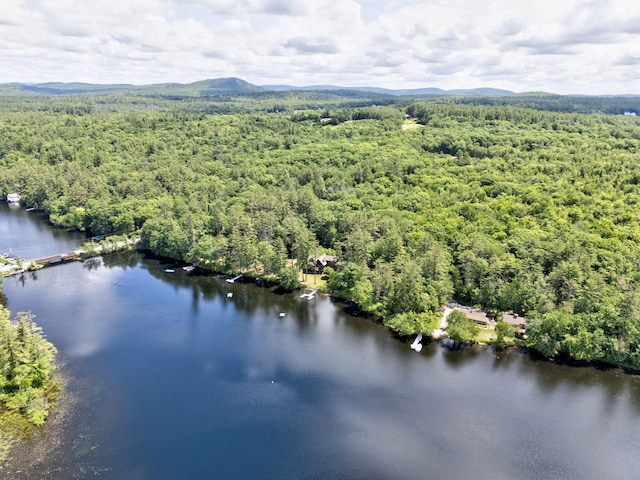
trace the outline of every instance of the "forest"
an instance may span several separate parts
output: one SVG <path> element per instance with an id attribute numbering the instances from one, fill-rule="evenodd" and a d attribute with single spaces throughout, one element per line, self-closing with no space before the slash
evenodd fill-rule
<path id="1" fill-rule="evenodd" d="M 599 361 L 640 370 L 640 190 L 640 118 L 619 114 L 638 105 L 638 98 L 590 101 L 562 102 L 545 99 L 420 98 L 373 99 L 315 92 L 273 93 L 182 99 L 154 96 L 7 97 L 0 107 L 0 192 L 20 192 L 23 205 L 47 212 L 53 225 L 99 234 L 139 234 L 143 246 L 158 255 L 199 264 L 217 272 L 250 272 L 294 287 L 297 269 L 306 269 L 309 256 L 324 253 L 336 255 L 340 262 L 325 272 L 328 289 L 335 295 L 350 299 L 402 336 L 428 330 L 441 315 L 442 306 L 451 300 L 496 312 L 514 312 L 529 318 L 526 344 L 546 357 L 564 356 L 583 361 Z"/>

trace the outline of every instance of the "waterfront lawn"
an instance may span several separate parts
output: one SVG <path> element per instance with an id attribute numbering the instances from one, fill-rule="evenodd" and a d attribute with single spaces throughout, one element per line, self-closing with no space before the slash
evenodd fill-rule
<path id="1" fill-rule="evenodd" d="M 327 292 L 327 287 L 326 281 L 323 274 L 304 274 L 299 270 L 298 278 L 299 282 L 305 287 L 313 289 L 317 289 L 321 292 Z"/>
<path id="2" fill-rule="evenodd" d="M 475 338 L 475 342 L 482 344 L 495 343 L 497 336 L 494 325 L 489 325 L 487 326 L 481 326 Z"/>

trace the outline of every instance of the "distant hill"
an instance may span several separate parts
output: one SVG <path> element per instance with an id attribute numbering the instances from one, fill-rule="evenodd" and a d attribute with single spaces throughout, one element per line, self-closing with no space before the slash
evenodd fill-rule
<path id="1" fill-rule="evenodd" d="M 141 86 L 136 88 L 138 93 L 154 93 L 172 95 L 203 96 L 237 94 L 247 94 L 263 92 L 264 89 L 255 85 L 238 78 L 220 78 L 206 80 L 185 84 L 172 83 Z"/>
<path id="2" fill-rule="evenodd" d="M 0 95 L 61 95 L 80 94 L 109 93 L 136 88 L 135 86 L 124 84 L 116 84 L 106 85 L 82 83 L 47 82 L 34 84 L 20 83 L 0 84 Z"/>
<path id="3" fill-rule="evenodd" d="M 119 93 L 168 96 L 180 97 L 185 96 L 192 97 L 226 95 L 238 95 L 280 92 L 323 92 L 349 98 L 368 97 L 366 98 L 405 96 L 503 96 L 514 95 L 512 91 L 488 88 L 445 90 L 438 88 L 390 89 L 374 87 L 345 87 L 330 85 L 314 85 L 301 87 L 286 85 L 268 85 L 258 86 L 241 79 L 233 78 L 227 78 L 209 79 L 186 84 L 176 83 L 168 83 L 144 85 L 120 84 L 95 84 L 74 82 L 70 83 L 57 82 L 37 83 L 14 83 L 0 84 L 0 96 L 66 95 L 86 95 Z"/>
<path id="4" fill-rule="evenodd" d="M 374 87 L 345 87 L 330 85 L 292 86 L 288 85 L 262 85 L 262 88 L 273 91 L 358 91 L 382 94 L 382 95 L 403 96 L 423 96 L 427 95 L 440 96 L 497 96 L 514 95 L 512 91 L 489 88 L 465 89 L 446 90 L 431 87 L 412 89 L 389 89 Z"/>
<path id="5" fill-rule="evenodd" d="M 238 78 L 220 78 L 200 81 L 186 84 L 172 83 L 146 85 L 112 84 L 68 83 L 57 82 L 37 83 L 33 84 L 27 83 L 14 83 L 0 84 L 0 96 L 37 95 L 67 95 L 90 94 L 103 94 L 121 92 L 144 94 L 187 96 L 202 96 L 232 94 L 245 94 L 262 92 L 264 89 Z"/>
<path id="6" fill-rule="evenodd" d="M 534 98 L 560 101 L 561 98 L 579 98 L 591 101 L 596 98 L 639 98 L 635 95 L 561 95 L 545 92 L 527 92 L 517 93 L 508 90 L 491 88 L 457 89 L 446 90 L 439 88 L 429 87 L 410 89 L 391 89 L 375 87 L 350 87 L 322 84 L 305 86 L 279 85 L 256 85 L 239 78 L 224 78 L 210 79 L 183 84 L 179 83 L 168 83 L 141 85 L 123 84 L 97 84 L 74 82 L 21 83 L 17 82 L 0 84 L 0 96 L 45 96 L 68 95 L 104 95 L 113 94 L 161 96 L 179 100 L 183 97 L 201 97 L 225 95 L 240 95 L 269 96 L 302 93 L 328 95 L 350 99 L 367 99 L 375 101 L 394 101 L 393 97 L 442 97 L 451 96 L 473 99 L 507 97 L 514 99 Z"/>

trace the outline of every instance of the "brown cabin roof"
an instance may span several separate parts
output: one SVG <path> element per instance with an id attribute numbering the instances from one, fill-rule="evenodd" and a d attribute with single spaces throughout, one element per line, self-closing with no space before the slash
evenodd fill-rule
<path id="1" fill-rule="evenodd" d="M 503 317 L 502 321 L 509 324 L 517 326 L 526 325 L 527 321 L 527 319 L 515 313 L 511 314 L 507 314 L 503 315 Z"/>
<path id="2" fill-rule="evenodd" d="M 454 307 L 454 310 L 458 311 L 466 315 L 469 319 L 474 321 L 480 324 L 487 325 L 492 321 L 487 315 L 484 311 L 467 307 Z"/>

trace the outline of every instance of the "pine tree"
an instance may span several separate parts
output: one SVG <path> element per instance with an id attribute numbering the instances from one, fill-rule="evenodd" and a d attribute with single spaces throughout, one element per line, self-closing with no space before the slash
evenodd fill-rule
<path id="1" fill-rule="evenodd" d="M 39 425 L 45 421 L 49 408 L 49 404 L 45 394 L 55 368 L 55 347 L 41 335 L 41 328 L 34 323 L 32 314 L 22 312 L 18 313 L 14 321 L 10 320 L 9 311 L 0 305 L 0 401 L 5 407 L 19 412 L 24 415 L 33 423 Z"/>

